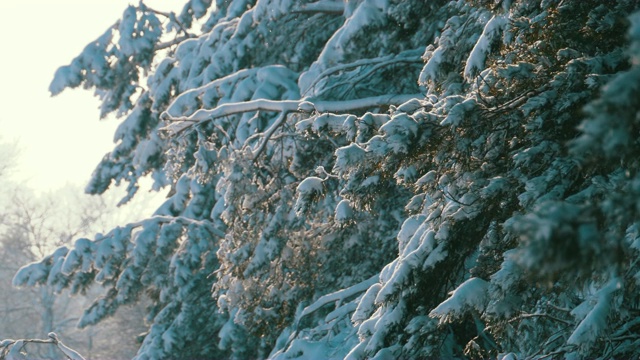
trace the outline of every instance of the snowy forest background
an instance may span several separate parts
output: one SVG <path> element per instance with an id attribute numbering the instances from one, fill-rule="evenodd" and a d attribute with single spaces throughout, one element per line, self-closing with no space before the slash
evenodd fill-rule
<path id="1" fill-rule="evenodd" d="M 640 172 L 640 5 L 638 1 L 586 1 L 262 0 L 188 0 L 180 13 L 164 13 L 140 4 L 126 8 L 121 19 L 56 74 L 49 90 L 55 95 L 70 87 L 92 89 L 102 102 L 102 115 L 115 113 L 123 120 L 115 135 L 115 147 L 96 168 L 85 190 L 100 195 L 117 186 L 125 186 L 124 207 L 136 196 L 141 178 L 153 178 L 154 188 L 168 196 L 151 217 L 125 221 L 108 231 L 83 236 L 72 232 L 56 239 L 61 247 L 27 256 L 12 283 L 30 292 L 72 293 L 74 301 L 89 301 L 76 324 L 93 330 L 124 317 L 129 328 L 143 327 L 135 349 L 135 359 L 292 358 L 386 359 L 391 358 L 627 358 L 640 356 Z M 73 333 L 49 337 L 51 354 L 74 359 L 81 356 L 60 342 L 73 345 Z M 1 356 L 17 358 L 40 347 L 17 339 L 0 343 Z M 132 341 L 123 331 L 116 331 L 114 354 Z M 19 240 L 3 241 L 2 251 L 9 251 Z M 126 312 L 144 312 L 144 319 L 136 320 Z M 11 337 L 48 336 L 30 333 Z"/>
<path id="2" fill-rule="evenodd" d="M 105 321 L 99 326 L 79 330 L 76 325 L 84 307 L 90 304 L 89 299 L 80 297 L 70 297 L 68 291 L 56 292 L 49 286 L 18 288 L 12 287 L 12 278 L 21 266 L 40 259 L 58 246 L 68 244 L 78 236 L 92 235 L 99 231 L 104 231 L 127 219 L 137 218 L 149 207 L 151 197 L 143 194 L 128 208 L 114 209 L 119 193 L 102 196 L 82 196 L 82 189 L 70 184 L 53 192 L 39 193 L 11 177 L 21 158 L 22 144 L 8 141 L 0 145 L 0 152 L 4 155 L 0 163 L 0 254 L 3 260 L 0 266 L 0 339 L 35 339 L 47 336 L 48 332 L 54 332 L 65 338 L 70 345 L 79 349 L 89 358 L 105 359 L 112 358 L 123 359 L 132 357 L 136 350 L 136 336 L 144 331 L 143 306 L 139 305 L 124 309 L 116 316 Z M 52 346 L 28 346 L 29 358 L 63 359 Z M 99 294 L 97 287 L 89 293 Z M 12 343 L 6 342 L 0 345 L 4 348 Z"/>

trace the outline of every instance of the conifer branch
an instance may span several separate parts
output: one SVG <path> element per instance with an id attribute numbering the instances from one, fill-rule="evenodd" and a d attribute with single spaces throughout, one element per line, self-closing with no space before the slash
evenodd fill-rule
<path id="1" fill-rule="evenodd" d="M 344 64 L 336 65 L 321 72 L 311 83 L 308 87 L 305 93 L 316 86 L 322 79 L 342 71 L 353 69 L 364 66 L 374 66 L 375 69 L 397 63 L 405 62 L 414 63 L 422 63 L 423 61 L 421 55 L 414 55 L 412 54 L 415 52 L 420 52 L 420 54 L 425 50 L 422 48 L 406 51 L 397 55 L 392 55 L 375 58 L 363 59 Z"/>
<path id="2" fill-rule="evenodd" d="M 312 3 L 304 4 L 297 8 L 292 11 L 292 13 L 322 13 L 336 15 L 343 15 L 345 8 L 344 1 L 329 1 L 325 0 L 323 1 L 319 1 Z"/>
<path id="3" fill-rule="evenodd" d="M 75 350 L 71 349 L 60 341 L 55 333 L 52 332 L 48 334 L 49 339 L 18 339 L 20 340 L 7 339 L 0 341 L 0 359 L 13 359 L 17 356 L 22 356 L 19 358 L 27 358 L 28 354 L 25 355 L 23 350 L 27 343 L 40 344 L 51 344 L 56 346 L 65 356 L 69 360 L 85 360 L 83 356 Z"/>
<path id="4" fill-rule="evenodd" d="M 321 101 L 311 102 L 304 99 L 298 100 L 272 100 L 260 99 L 243 102 L 223 104 L 212 109 L 200 109 L 190 116 L 176 117 L 171 117 L 166 111 L 160 115 L 161 120 L 172 122 L 171 124 L 159 129 L 174 134 L 178 133 L 195 124 L 202 122 L 240 113 L 259 111 L 266 111 L 287 113 L 294 112 L 310 112 L 315 111 L 321 113 L 347 113 L 353 111 L 383 106 L 398 105 L 415 98 L 422 98 L 423 94 L 390 94 L 351 100 L 335 101 Z"/>

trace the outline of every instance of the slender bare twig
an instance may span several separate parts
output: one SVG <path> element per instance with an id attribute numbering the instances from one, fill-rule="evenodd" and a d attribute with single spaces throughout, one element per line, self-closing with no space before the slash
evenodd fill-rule
<path id="1" fill-rule="evenodd" d="M 185 40 L 196 37 L 193 35 L 186 35 L 178 37 L 177 37 L 173 40 L 157 44 L 153 49 L 157 51 L 166 49 L 175 45 L 179 44 Z"/>
<path id="2" fill-rule="evenodd" d="M 192 37 L 193 35 L 189 33 L 182 23 L 176 18 L 175 13 L 171 12 L 169 13 L 161 11 L 151 8 L 145 5 L 144 9 L 139 9 L 143 11 L 145 10 L 154 13 L 154 14 L 163 16 L 175 22 L 183 33 L 184 33 L 186 37 Z"/>

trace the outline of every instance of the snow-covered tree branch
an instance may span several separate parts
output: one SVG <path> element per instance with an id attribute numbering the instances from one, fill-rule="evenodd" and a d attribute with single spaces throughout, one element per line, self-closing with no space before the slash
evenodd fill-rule
<path id="1" fill-rule="evenodd" d="M 168 199 L 152 217 L 58 250 L 18 272 L 17 284 L 50 283 L 79 292 L 97 282 L 105 290 L 86 311 L 80 325 L 91 325 L 147 295 L 152 303 L 148 310 L 149 327 L 136 358 L 422 358 L 637 357 L 638 284 L 639 214 L 638 123 L 639 8 L 636 1 L 565 1 L 439 2 L 387 0 L 330 1 L 250 0 L 211 1 L 189 0 L 180 15 L 164 15 L 142 6 L 127 8 L 122 20 L 55 75 L 52 93 L 81 85 L 95 89 L 103 101 L 103 112 L 119 112 L 124 118 L 115 135 L 116 145 L 95 170 L 87 189 L 96 194 L 127 181 L 129 199 L 135 195 L 140 177 L 151 176 L 156 190 L 168 192 Z"/>
<path id="2" fill-rule="evenodd" d="M 345 9 L 345 5 L 343 1 L 327 0 L 312 2 L 311 3 L 303 4 L 297 8 L 294 9 L 293 12 L 308 13 L 326 13 L 331 14 L 342 15 Z"/>
<path id="3" fill-rule="evenodd" d="M 396 106 L 421 96 L 420 94 L 389 94 L 373 97 L 340 101 L 317 101 L 313 102 L 306 100 L 294 100 L 278 101 L 262 99 L 248 101 L 237 103 L 229 103 L 223 104 L 213 109 L 199 109 L 192 115 L 180 117 L 172 117 L 165 112 L 161 115 L 161 119 L 174 123 L 160 129 L 174 133 L 180 132 L 186 128 L 198 123 L 219 118 L 241 113 L 260 111 L 268 111 L 279 112 L 285 114 L 292 112 L 317 113 L 347 113 L 359 110 L 381 107 Z"/>
<path id="4" fill-rule="evenodd" d="M 64 356 L 65 359 L 72 360 L 85 360 L 85 358 L 76 351 L 70 348 L 60 341 L 56 333 L 52 332 L 48 334 L 48 339 L 18 339 L 20 340 L 7 339 L 0 341 L 0 359 L 10 360 L 29 359 L 31 356 L 27 350 L 27 344 L 50 344 L 56 347 L 60 353 Z"/>

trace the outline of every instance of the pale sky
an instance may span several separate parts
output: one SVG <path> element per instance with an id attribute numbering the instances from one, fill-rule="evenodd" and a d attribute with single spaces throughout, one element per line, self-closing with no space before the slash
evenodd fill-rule
<path id="1" fill-rule="evenodd" d="M 93 170 L 103 156 L 113 148 L 113 134 L 120 120 L 113 118 L 99 120 L 98 99 L 93 97 L 93 91 L 80 89 L 67 90 L 55 97 L 49 96 L 48 87 L 57 67 L 67 64 L 82 51 L 85 45 L 99 36 L 118 19 L 129 3 L 137 4 L 136 0 L 1 0 L 0 4 L 2 49 L 0 55 L 0 141 L 5 142 L 17 140 L 20 146 L 20 152 L 13 178 L 39 191 L 55 190 L 68 183 L 80 184 L 84 188 Z M 153 0 L 144 2 L 153 5 L 160 3 L 169 5 L 158 9 L 178 8 L 183 5 L 182 1 Z"/>

